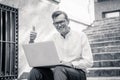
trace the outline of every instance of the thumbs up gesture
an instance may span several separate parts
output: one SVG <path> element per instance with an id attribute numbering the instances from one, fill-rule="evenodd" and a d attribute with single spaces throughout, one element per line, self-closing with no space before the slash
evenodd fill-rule
<path id="1" fill-rule="evenodd" d="M 30 33 L 30 39 L 29 43 L 34 43 L 34 41 L 36 38 L 37 34 L 35 30 L 35 26 L 33 26 L 33 28 L 31 32 Z"/>

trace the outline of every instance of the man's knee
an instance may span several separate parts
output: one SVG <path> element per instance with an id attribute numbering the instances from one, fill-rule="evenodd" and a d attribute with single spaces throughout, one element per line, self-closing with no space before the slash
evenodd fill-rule
<path id="1" fill-rule="evenodd" d="M 83 70 L 79 70 L 80 76 L 82 80 L 86 80 L 86 74 Z"/>
<path id="2" fill-rule="evenodd" d="M 30 71 L 28 78 L 28 80 L 30 80 L 34 79 L 35 80 L 43 78 L 42 77 L 42 75 L 40 71 L 38 70 L 40 69 L 34 68 Z"/>
<path id="3" fill-rule="evenodd" d="M 53 71 L 54 73 L 59 72 L 57 73 L 62 73 L 60 72 L 65 73 L 66 72 L 64 67 L 62 66 L 56 66 Z"/>

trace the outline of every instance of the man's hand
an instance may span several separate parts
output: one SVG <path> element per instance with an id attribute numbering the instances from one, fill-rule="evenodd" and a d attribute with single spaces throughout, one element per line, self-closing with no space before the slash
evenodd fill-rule
<path id="1" fill-rule="evenodd" d="M 36 40 L 37 33 L 35 31 L 35 27 L 33 27 L 33 29 L 30 33 L 30 39 L 29 43 L 34 43 L 35 38 Z"/>
<path id="2" fill-rule="evenodd" d="M 72 63 L 68 62 L 62 62 L 61 64 L 66 66 L 73 67 Z"/>

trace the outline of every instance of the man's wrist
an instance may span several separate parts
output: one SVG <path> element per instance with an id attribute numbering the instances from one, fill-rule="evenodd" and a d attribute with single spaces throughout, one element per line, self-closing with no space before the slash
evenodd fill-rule
<path id="1" fill-rule="evenodd" d="M 33 42 L 35 41 L 30 39 L 29 43 L 35 43 Z"/>

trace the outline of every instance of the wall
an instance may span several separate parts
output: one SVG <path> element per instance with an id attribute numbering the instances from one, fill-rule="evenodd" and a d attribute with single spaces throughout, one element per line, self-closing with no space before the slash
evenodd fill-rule
<path id="1" fill-rule="evenodd" d="M 54 31 L 52 23 L 51 16 L 52 12 L 58 9 L 58 5 L 54 3 L 49 2 L 46 0 L 0 0 L 0 3 L 14 7 L 19 9 L 19 75 L 23 74 L 21 73 L 23 72 L 27 72 L 31 69 L 30 68 L 27 63 L 22 46 L 24 44 L 28 43 L 29 41 L 29 34 L 32 29 L 32 26 L 35 26 L 36 28 L 36 32 L 38 33 L 37 37 L 36 42 L 41 41 L 47 38 L 48 34 L 50 35 Z"/>
<path id="2" fill-rule="evenodd" d="M 102 18 L 102 12 L 112 11 L 116 10 L 120 10 L 120 0 L 111 0 L 109 1 L 97 2 L 96 1 L 94 5 L 95 7 L 95 20 L 101 20 Z"/>

